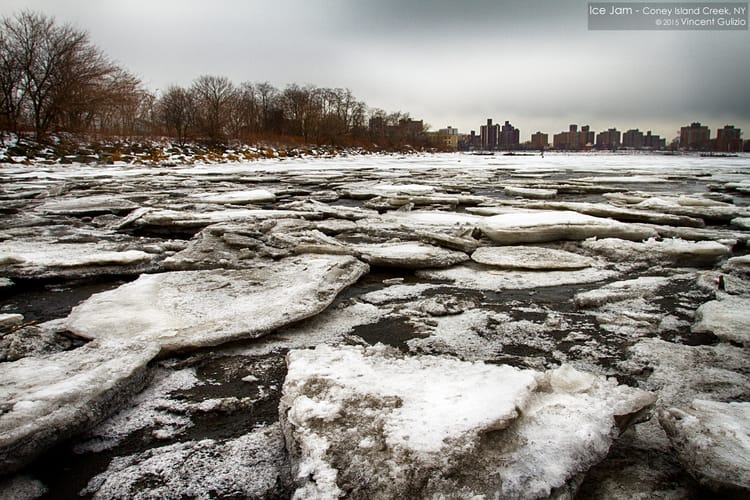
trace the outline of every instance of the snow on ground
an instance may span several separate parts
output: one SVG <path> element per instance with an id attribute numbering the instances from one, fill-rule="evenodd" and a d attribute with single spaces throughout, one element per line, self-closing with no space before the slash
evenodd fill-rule
<path id="1" fill-rule="evenodd" d="M 339 256 L 310 255 L 290 258 L 253 269 L 241 270 L 182 271 L 147 275 L 113 290 L 95 295 L 74 309 L 67 320 L 67 327 L 74 333 L 85 338 L 101 338 L 151 342 L 159 344 L 164 352 L 221 344 L 233 340 L 259 337 L 290 323 L 318 314 L 330 304 L 339 292 L 367 273 L 367 265 L 351 257 Z"/>
<path id="2" fill-rule="evenodd" d="M 750 403 L 725 403 L 701 400 L 694 400 L 687 408 L 670 408 L 659 412 L 659 421 L 667 433 L 681 463 L 697 479 L 713 489 L 734 491 L 738 496 L 740 491 L 750 491 Z"/>
<path id="3" fill-rule="evenodd" d="M 146 365 L 159 353 L 158 345 L 129 342 L 95 342 L 74 350 L 40 357 L 31 357 L 0 365 L 0 399 L 3 403 L 0 419 L 0 473 L 12 472 L 25 465 L 51 446 L 97 423 L 111 412 L 126 404 L 128 396 L 144 386 Z"/>
<path id="4" fill-rule="evenodd" d="M 282 428 L 290 448 L 293 478 L 297 488 L 294 498 L 335 498 L 346 490 L 348 495 L 396 498 L 438 496 L 460 491 L 470 495 L 543 497 L 604 457 L 617 431 L 614 416 L 635 414 L 654 403 L 654 396 L 565 366 L 546 373 L 431 356 L 405 357 L 388 348 L 377 346 L 369 348 L 343 347 L 290 352 L 281 405 Z"/>

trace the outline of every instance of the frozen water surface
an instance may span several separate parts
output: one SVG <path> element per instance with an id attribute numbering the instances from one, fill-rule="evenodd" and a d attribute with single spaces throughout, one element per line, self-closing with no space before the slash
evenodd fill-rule
<path id="1" fill-rule="evenodd" d="M 707 158 L 689 155 L 551 154 L 541 156 L 366 155 L 169 166 L 92 165 L 0 165 L 0 360 L 0 446 L 0 495 L 23 498 L 238 498 L 372 498 L 380 496 L 419 498 L 660 498 L 747 497 L 747 406 L 750 402 L 749 300 L 750 156 Z"/>

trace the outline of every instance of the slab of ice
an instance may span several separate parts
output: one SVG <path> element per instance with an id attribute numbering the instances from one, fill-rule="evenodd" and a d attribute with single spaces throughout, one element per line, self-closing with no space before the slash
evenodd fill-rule
<path id="1" fill-rule="evenodd" d="M 153 448 L 138 454 L 115 458 L 109 465 L 106 471 L 92 478 L 82 493 L 98 499 L 113 498 L 280 498 L 288 475 L 283 439 L 280 429 L 277 424 L 260 427 L 235 439 L 223 441 L 209 439 L 177 443 L 169 446 Z"/>
<path id="2" fill-rule="evenodd" d="M 276 200 L 275 194 L 265 189 L 254 189 L 256 190 L 222 192 L 214 193 L 200 193 L 191 196 L 205 203 L 226 204 L 244 205 L 254 203 L 271 202 Z"/>
<path id="3" fill-rule="evenodd" d="M 418 184 L 391 184 L 384 182 L 371 184 L 362 184 L 344 188 L 344 193 L 348 196 L 356 199 L 369 198 L 382 195 L 427 195 L 435 192 L 436 188 L 434 186 Z"/>
<path id="4" fill-rule="evenodd" d="M 691 331 L 700 333 L 709 332 L 726 341 L 750 347 L 750 298 L 727 296 L 717 300 L 710 301 L 700 306 L 696 312 L 696 321 Z"/>
<path id="5" fill-rule="evenodd" d="M 7 329 L 22 324 L 24 318 L 22 314 L 4 313 L 0 313 L 0 330 Z"/>
<path id="6" fill-rule="evenodd" d="M 701 241 L 697 242 L 678 239 L 665 239 L 660 241 L 655 239 L 649 239 L 643 242 L 636 242 L 615 238 L 605 238 L 607 239 L 583 241 L 583 247 L 617 261 L 637 261 L 641 260 L 651 262 L 673 261 L 683 265 L 707 266 L 712 265 L 719 259 L 729 254 L 731 250 L 727 245 L 713 241 Z"/>
<path id="7" fill-rule="evenodd" d="M 743 256 L 733 257 L 729 259 L 723 267 L 731 271 L 736 271 L 742 273 L 750 273 L 750 255 L 745 255 Z"/>
<path id="8" fill-rule="evenodd" d="M 137 219 L 130 222 L 135 226 L 140 227 L 201 227 L 224 222 L 256 221 L 261 220 L 291 218 L 301 218 L 314 215 L 308 212 L 285 210 L 271 210 L 238 208 L 233 209 L 209 211 L 203 212 L 188 210 L 184 211 L 160 209 L 145 212 Z"/>
<path id="9" fill-rule="evenodd" d="M 113 273 L 118 274 L 137 274 L 153 270 L 158 256 L 139 250 L 129 250 L 117 251 L 103 244 L 91 243 L 53 243 L 45 241 L 30 241 L 0 241 L 0 267 L 6 275 L 12 276 L 42 278 L 71 275 L 79 278 L 89 274 Z"/>
<path id="10" fill-rule="evenodd" d="M 748 217 L 747 209 L 730 204 L 698 196 L 669 196 L 663 195 L 653 196 L 647 193 L 634 193 L 627 195 L 613 194 L 607 196 L 612 202 L 629 204 L 634 208 L 641 210 L 652 210 L 665 213 L 703 219 L 708 222 L 718 222 L 727 223 L 737 217 Z"/>
<path id="11" fill-rule="evenodd" d="M 354 249 L 361 254 L 363 259 L 371 265 L 412 269 L 446 267 L 470 260 L 465 253 L 442 248 L 417 242 L 393 242 L 395 243 L 371 244 L 354 245 Z"/>
<path id="12" fill-rule="evenodd" d="M 713 489 L 745 494 L 750 494 L 750 412 L 750 403 L 725 403 L 701 400 L 695 400 L 686 408 L 670 408 L 659 412 L 659 421 L 669 437 L 671 444 L 683 466 L 703 484 Z"/>
<path id="13" fill-rule="evenodd" d="M 107 213 L 112 213 L 116 214 L 129 212 L 140 206 L 130 200 L 118 198 L 109 194 L 107 195 L 100 195 L 71 199 L 53 200 L 45 202 L 40 208 L 41 211 L 51 214 L 80 216 Z"/>
<path id="14" fill-rule="evenodd" d="M 129 342 L 93 342 L 74 350 L 40 357 L 26 358 L 14 362 L 0 363 L 0 452 L 0 473 L 7 473 L 19 469 L 54 444 L 90 427 L 120 408 L 132 394 L 140 390 L 146 380 L 146 366 L 159 352 L 158 345 Z"/>
<path id="15" fill-rule="evenodd" d="M 705 227 L 703 219 L 665 213 L 661 213 L 650 210 L 640 210 L 624 207 L 615 206 L 603 203 L 569 202 L 538 202 L 525 205 L 529 208 L 540 209 L 569 210 L 597 217 L 611 218 L 623 222 L 638 222 L 676 226 Z"/>
<path id="16" fill-rule="evenodd" d="M 616 282 L 608 284 L 601 288 L 576 294 L 574 299 L 577 306 L 582 308 L 597 307 L 609 303 L 618 302 L 638 298 L 651 298 L 659 289 L 667 286 L 671 281 L 670 277 L 650 276 L 644 276 L 636 279 Z"/>
<path id="17" fill-rule="evenodd" d="M 456 495 L 513 498 L 546 496 L 603 458 L 617 433 L 616 416 L 634 415 L 654 403 L 653 395 L 566 367 L 545 373 L 430 356 L 405 357 L 392 349 L 381 347 L 320 347 L 314 350 L 290 352 L 280 408 L 281 421 L 292 462 L 292 478 L 297 488 L 293 498 L 336 498 L 345 492 L 349 495 L 389 498 L 424 498 Z"/>
<path id="18" fill-rule="evenodd" d="M 653 230 L 623 223 L 614 220 L 596 217 L 570 211 L 525 211 L 516 213 L 504 214 L 486 218 L 478 223 L 477 227 L 486 235 L 495 242 L 508 245 L 523 243 L 532 243 L 562 240 L 581 240 L 593 237 L 615 237 L 630 240 L 643 240 L 656 235 Z"/>
<path id="19" fill-rule="evenodd" d="M 355 282 L 368 271 L 368 266 L 353 257 L 326 255 L 304 255 L 269 263 L 252 269 L 235 270 L 182 271 L 142 276 L 137 280 L 110 291 L 97 294 L 73 309 L 67 320 L 69 330 L 85 338 L 115 338 L 158 343 L 166 352 L 216 345 L 233 340 L 259 337 L 290 323 L 316 315 L 325 309 L 343 289 Z"/>
<path id="20" fill-rule="evenodd" d="M 729 400 L 750 400 L 750 378 L 747 374 L 747 368 L 750 364 L 750 351 L 725 344 L 698 346 L 688 346 L 651 338 L 641 340 L 629 349 L 629 359 L 621 363 L 622 369 L 638 377 L 647 372 L 648 377 L 639 385 L 645 389 L 659 393 L 661 405 L 687 405 L 694 399 Z"/>
<path id="21" fill-rule="evenodd" d="M 47 487 L 39 481 L 29 476 L 25 476 L 12 477 L 4 480 L 0 480 L 0 498 L 4 500 L 34 500 L 39 498 L 48 492 Z"/>
<path id="22" fill-rule="evenodd" d="M 471 289 L 484 290 L 523 289 L 589 283 L 593 283 L 609 279 L 617 275 L 615 271 L 592 268 L 577 270 L 558 270 L 542 272 L 536 271 L 495 269 L 472 263 L 465 263 L 447 269 L 433 270 L 422 270 L 416 272 L 417 277 L 433 280 L 444 280 L 452 282 L 454 286 Z"/>
<path id="23" fill-rule="evenodd" d="M 501 268 L 539 270 L 553 270 L 580 269 L 592 266 L 594 262 L 593 259 L 566 251 L 555 249 L 525 246 L 504 246 L 502 247 L 482 247 L 473 252 L 471 259 L 478 263 Z"/>
<path id="24" fill-rule="evenodd" d="M 512 196 L 519 196 L 524 198 L 537 199 L 546 199 L 555 198 L 558 193 L 556 189 L 531 188 L 515 186 L 507 186 L 503 188 L 505 193 Z"/>

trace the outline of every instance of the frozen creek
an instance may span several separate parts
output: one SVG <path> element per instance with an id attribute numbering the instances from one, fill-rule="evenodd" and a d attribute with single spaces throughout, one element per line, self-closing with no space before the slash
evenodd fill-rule
<path id="1" fill-rule="evenodd" d="M 592 499 L 746 497 L 750 496 L 750 229 L 750 158 L 643 155 L 452 156 L 368 156 L 177 167 L 0 165 L 0 498 L 569 498 Z"/>

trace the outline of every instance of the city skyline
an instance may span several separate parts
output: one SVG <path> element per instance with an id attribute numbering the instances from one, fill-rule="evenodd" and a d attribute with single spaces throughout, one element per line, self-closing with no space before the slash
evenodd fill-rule
<path id="1" fill-rule="evenodd" d="M 750 85 L 750 37 L 749 31 L 589 31 L 587 27 L 587 2 L 578 0 L 543 1 L 539 0 L 447 2 L 335 0 L 219 0 L 207 3 L 197 0 L 132 1 L 125 3 L 114 0 L 5 0 L 0 8 L 0 14 L 8 16 L 25 9 L 42 12 L 90 32 L 92 41 L 115 60 L 139 76 L 150 90 L 164 90 L 169 84 L 188 85 L 201 74 L 223 75 L 234 81 L 268 81 L 279 87 L 292 83 L 347 88 L 370 105 L 390 112 L 402 110 L 438 129 L 450 125 L 468 132 L 488 116 L 502 117 L 521 130 L 523 142 L 538 130 L 552 134 L 572 123 L 587 123 L 594 130 L 647 128 L 671 142 L 683 124 L 699 120 L 715 130 L 729 123 L 750 131 L 750 101 L 745 94 Z"/>

